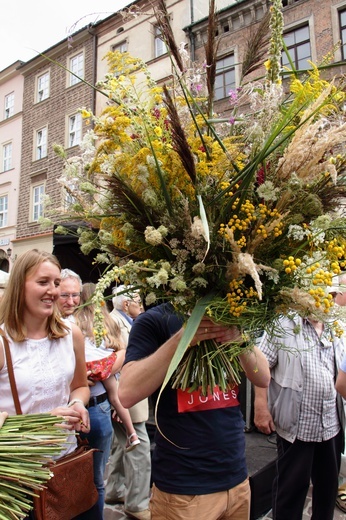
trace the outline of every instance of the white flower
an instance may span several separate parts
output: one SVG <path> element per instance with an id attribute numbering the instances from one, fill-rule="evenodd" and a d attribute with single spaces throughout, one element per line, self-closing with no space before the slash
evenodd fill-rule
<path id="1" fill-rule="evenodd" d="M 185 282 L 183 277 L 181 276 L 177 276 L 170 281 L 170 285 L 174 291 L 183 292 L 186 288 L 186 282 Z"/>
<path id="2" fill-rule="evenodd" d="M 156 193 L 150 188 L 146 188 L 148 189 L 143 190 L 142 195 L 143 201 L 147 206 L 152 207 L 156 207 L 158 204 L 158 199 Z"/>
<path id="3" fill-rule="evenodd" d="M 180 42 L 179 49 L 179 53 L 185 66 L 189 63 L 190 58 L 189 54 L 186 49 L 186 42 Z"/>
<path id="4" fill-rule="evenodd" d="M 165 269 L 161 268 L 156 275 L 151 276 L 153 277 L 149 277 L 145 280 L 147 281 L 149 285 L 154 286 L 158 288 L 161 285 L 167 284 L 169 277 L 168 273 Z"/>
<path id="5" fill-rule="evenodd" d="M 288 181 L 288 185 L 293 189 L 297 189 L 301 188 L 302 184 L 302 180 L 298 177 L 296 172 L 292 172 L 290 177 Z"/>
<path id="6" fill-rule="evenodd" d="M 111 262 L 107 254 L 105 253 L 98 253 L 95 259 L 96 262 L 103 264 L 110 264 Z"/>
<path id="7" fill-rule="evenodd" d="M 150 292 L 145 298 L 145 302 L 147 306 L 149 306 L 155 303 L 157 299 L 157 298 L 154 292 Z"/>
<path id="8" fill-rule="evenodd" d="M 297 241 L 301 241 L 304 240 L 307 234 L 307 231 L 302 228 L 304 227 L 297 225 L 290 225 L 287 233 L 287 237 L 290 238 L 291 238 Z"/>
<path id="9" fill-rule="evenodd" d="M 161 165 L 162 167 L 162 161 L 161 161 L 150 155 L 148 155 L 146 159 L 148 165 L 156 167 L 156 162 L 156 159 L 158 163 L 160 167 Z"/>
<path id="10" fill-rule="evenodd" d="M 145 241 L 149 244 L 153 246 L 156 246 L 162 243 L 163 238 L 159 230 L 157 230 L 152 226 L 147 226 L 144 233 L 145 237 Z"/>
<path id="11" fill-rule="evenodd" d="M 191 225 L 191 233 L 194 238 L 199 238 L 202 236 L 206 241 L 207 239 L 206 233 L 202 221 L 199 217 L 195 216 L 192 224 Z"/>
<path id="12" fill-rule="evenodd" d="M 100 229 L 99 234 L 100 240 L 101 240 L 103 244 L 112 244 L 113 242 L 113 238 L 111 233 L 102 229 Z"/>
<path id="13" fill-rule="evenodd" d="M 201 274 L 205 271 L 205 267 L 206 267 L 204 263 L 203 262 L 199 262 L 192 267 L 192 271 L 196 274 Z"/>
<path id="14" fill-rule="evenodd" d="M 170 248 L 171 247 L 173 249 L 177 249 L 179 245 L 179 243 L 178 239 L 174 238 L 169 241 Z"/>
<path id="15" fill-rule="evenodd" d="M 208 283 L 207 280 L 201 277 L 197 277 L 193 279 L 191 283 L 191 287 L 207 287 Z"/>
<path id="16" fill-rule="evenodd" d="M 275 188 L 273 183 L 270 181 L 265 181 L 257 190 L 258 196 L 264 200 L 265 201 L 276 201 L 278 197 L 279 188 Z"/>
<path id="17" fill-rule="evenodd" d="M 240 253 L 238 256 L 238 261 L 239 269 L 240 273 L 250 275 L 254 281 L 259 300 L 263 299 L 262 298 L 262 283 L 259 276 L 258 272 L 257 267 L 253 259 L 253 256 L 248 253 Z"/>
<path id="18" fill-rule="evenodd" d="M 167 236 L 168 232 L 167 226 L 166 228 L 164 225 L 160 225 L 158 229 L 158 230 L 163 238 Z"/>
<path id="19" fill-rule="evenodd" d="M 325 241 L 325 232 L 322 230 L 318 228 L 314 228 L 313 231 L 312 237 L 313 243 L 317 246 Z"/>
<path id="20" fill-rule="evenodd" d="M 138 172 L 138 178 L 143 182 L 144 180 L 147 181 L 149 177 L 149 173 L 148 168 L 144 165 L 141 164 L 137 166 Z"/>
<path id="21" fill-rule="evenodd" d="M 272 281 L 276 284 L 279 282 L 280 278 L 279 279 L 279 274 L 277 270 L 268 270 L 270 271 L 266 271 L 265 273 L 268 279 Z"/>
<path id="22" fill-rule="evenodd" d="M 86 182 L 82 182 L 80 185 L 80 190 L 87 193 L 93 194 L 97 193 L 97 189 L 96 189 L 95 185 L 88 181 Z"/>

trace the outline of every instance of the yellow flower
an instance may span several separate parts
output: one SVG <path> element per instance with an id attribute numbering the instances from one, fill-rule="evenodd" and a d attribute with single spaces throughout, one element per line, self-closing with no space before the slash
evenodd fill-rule
<path id="1" fill-rule="evenodd" d="M 92 115 L 93 114 L 89 111 L 85 109 L 81 109 L 81 114 L 84 119 L 90 118 Z"/>

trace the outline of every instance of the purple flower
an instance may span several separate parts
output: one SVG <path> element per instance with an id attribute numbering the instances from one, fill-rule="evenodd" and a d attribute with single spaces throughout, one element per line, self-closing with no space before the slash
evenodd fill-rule
<path id="1" fill-rule="evenodd" d="M 229 95 L 229 101 L 231 104 L 235 104 L 236 103 L 238 99 L 238 95 L 236 91 L 232 90 L 230 90 Z"/>

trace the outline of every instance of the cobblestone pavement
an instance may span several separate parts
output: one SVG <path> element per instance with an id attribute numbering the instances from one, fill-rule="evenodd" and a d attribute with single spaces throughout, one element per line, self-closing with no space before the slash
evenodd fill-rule
<path id="1" fill-rule="evenodd" d="M 106 504 L 105 506 L 104 513 L 104 520 L 128 520 L 129 518 L 123 511 L 123 506 L 119 505 L 111 506 Z"/>
<path id="2" fill-rule="evenodd" d="M 129 520 L 129 518 L 123 511 L 123 507 L 119 505 L 113 506 L 106 505 L 104 512 L 104 520 Z M 311 488 L 307 498 L 302 520 L 309 520 L 311 517 Z M 336 507 L 334 514 L 334 520 L 346 520 L 346 514 L 344 513 Z M 270 512 L 264 516 L 258 518 L 264 520 L 273 520 Z"/>
<path id="3" fill-rule="evenodd" d="M 305 503 L 305 506 L 302 518 L 302 520 L 310 520 L 311 516 L 311 486 L 309 491 L 307 499 Z M 345 520 L 346 516 L 346 514 L 336 507 L 335 506 L 334 516 L 334 520 Z M 260 516 L 261 520 L 271 520 L 272 516 L 270 512 L 268 512 L 268 514 L 262 517 L 261 518 Z"/>
<path id="4" fill-rule="evenodd" d="M 254 431 L 246 434 L 246 453 L 248 469 L 251 476 L 253 474 L 258 470 L 262 468 L 276 457 L 276 448 L 275 439 L 264 435 Z M 119 504 L 113 506 L 106 504 L 104 511 L 104 520 L 129 520 L 129 517 L 123 512 L 123 506 Z M 311 517 L 311 488 L 310 488 L 305 505 L 302 520 L 309 520 Z M 344 513 L 335 506 L 334 520 L 346 520 L 346 514 Z M 259 516 L 257 520 L 272 520 L 272 516 L 270 510 L 263 516 Z M 107 470 L 106 472 L 105 478 L 107 478 Z"/>

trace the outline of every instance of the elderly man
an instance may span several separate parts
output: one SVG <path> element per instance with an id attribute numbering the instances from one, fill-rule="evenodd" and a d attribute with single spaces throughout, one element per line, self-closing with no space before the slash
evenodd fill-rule
<path id="1" fill-rule="evenodd" d="M 289 317 L 283 317 L 271 334 L 265 333 L 258 346 L 267 357 L 271 371 L 271 381 L 268 392 L 263 388 L 255 388 L 255 409 L 254 422 L 258 429 L 264 433 L 269 434 L 276 429 L 278 454 L 277 463 L 277 475 L 274 481 L 272 501 L 273 520 L 301 520 L 305 501 L 311 480 L 313 485 L 312 506 L 312 519 L 317 520 L 333 520 L 344 434 L 344 412 L 341 398 L 337 394 L 334 386 L 338 361 L 346 350 L 343 339 L 335 336 L 330 328 L 318 321 L 293 315 Z"/>
<path id="2" fill-rule="evenodd" d="M 80 303 L 80 298 L 82 287 L 82 281 L 79 275 L 73 271 L 69 269 L 62 269 L 61 273 L 60 294 L 58 302 L 58 305 L 60 312 L 64 318 L 74 321 L 73 315 L 76 309 Z"/>

